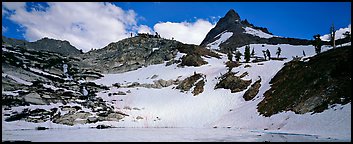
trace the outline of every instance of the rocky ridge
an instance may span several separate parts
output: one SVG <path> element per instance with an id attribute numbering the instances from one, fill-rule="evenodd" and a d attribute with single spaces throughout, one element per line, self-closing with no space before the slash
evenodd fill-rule
<path id="1" fill-rule="evenodd" d="M 46 37 L 39 40 L 33 42 L 29 42 L 24 40 L 20 40 L 11 38 L 8 38 L 4 36 L 2 36 L 2 40 L 3 44 L 4 42 L 13 46 L 17 46 L 29 49 L 40 51 L 45 51 L 59 53 L 59 54 L 67 56 L 68 55 L 76 56 L 82 53 L 82 51 L 78 50 L 76 47 L 72 46 L 69 42 L 65 40 L 65 41 L 48 38 Z"/>

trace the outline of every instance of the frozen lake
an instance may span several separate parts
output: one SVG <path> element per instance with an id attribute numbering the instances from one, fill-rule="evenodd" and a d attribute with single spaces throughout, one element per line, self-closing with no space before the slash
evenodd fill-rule
<path id="1" fill-rule="evenodd" d="M 256 131 L 231 128 L 232 129 L 224 128 L 116 128 L 106 129 L 84 128 L 77 128 L 73 129 L 59 129 L 37 130 L 29 129 L 31 130 L 2 130 L 2 141 L 24 141 L 43 142 L 47 141 L 82 142 L 92 142 L 96 141 L 107 142 L 120 142 L 143 141 L 179 141 L 183 142 L 196 141 L 231 141 L 262 142 L 266 141 L 277 142 L 294 141 L 292 142 L 302 141 L 306 142 L 347 141 L 352 141 L 349 139 L 339 139 L 323 137 L 313 135 L 309 135 L 288 133 L 273 133 L 265 131 Z"/>

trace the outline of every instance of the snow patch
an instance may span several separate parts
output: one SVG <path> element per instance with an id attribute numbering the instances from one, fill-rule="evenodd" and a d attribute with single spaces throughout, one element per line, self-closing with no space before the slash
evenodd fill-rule
<path id="1" fill-rule="evenodd" d="M 152 52 L 153 52 L 160 49 L 161 48 L 152 48 Z"/>
<path id="2" fill-rule="evenodd" d="M 50 76 L 58 78 L 62 78 L 60 77 L 59 76 L 48 73 L 41 70 L 40 70 L 33 68 L 29 67 L 30 70 L 34 72 L 40 73 L 44 75 Z"/>
<path id="3" fill-rule="evenodd" d="M 215 49 L 215 50 L 219 49 L 219 45 L 224 42 L 228 40 L 233 34 L 232 32 L 227 32 L 225 31 L 223 32 L 215 37 L 215 38 L 220 36 L 220 38 L 213 42 L 207 45 L 207 47 L 209 47 L 211 49 Z"/>
<path id="4" fill-rule="evenodd" d="M 264 32 L 260 30 L 257 30 L 253 28 L 249 27 L 245 27 L 244 30 L 245 28 L 245 33 L 260 37 L 261 38 L 267 38 L 278 37 L 280 36 L 275 36 Z"/>
<path id="5" fill-rule="evenodd" d="M 26 85 L 32 85 L 32 83 L 24 80 L 15 76 L 9 74 L 3 73 L 2 72 L 2 77 L 8 77 L 14 80 L 19 83 Z"/>

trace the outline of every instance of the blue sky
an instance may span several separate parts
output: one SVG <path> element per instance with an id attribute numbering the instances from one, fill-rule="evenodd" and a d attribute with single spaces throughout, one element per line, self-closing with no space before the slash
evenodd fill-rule
<path id="1" fill-rule="evenodd" d="M 128 3 L 116 3 L 124 9 L 132 9 L 147 19 L 140 22 L 151 26 L 152 25 L 159 21 L 171 21 L 178 22 L 186 20 L 189 21 L 195 21 L 194 17 L 199 18 L 207 19 L 211 22 L 211 15 L 216 17 L 220 16 L 223 17 L 229 9 L 234 9 L 240 15 L 241 19 L 247 19 L 256 26 L 266 27 L 275 34 L 291 37 L 311 39 L 313 34 L 316 33 L 324 34 L 328 33 L 330 25 L 334 22 L 337 28 L 346 27 L 351 23 L 351 2 L 172 2 L 156 3 L 146 2 L 142 3 L 138 2 L 132 2 Z"/>
<path id="2" fill-rule="evenodd" d="M 335 24 L 336 29 L 346 27 L 351 23 L 351 2 L 118 2 L 104 6 L 112 8 L 112 15 L 117 15 L 122 17 L 116 25 L 123 25 L 124 31 L 118 27 L 116 32 L 126 33 L 141 30 L 144 24 L 145 30 L 149 28 L 151 32 L 159 30 L 160 31 L 173 32 L 166 26 L 183 29 L 185 26 L 190 30 L 204 28 L 206 32 L 200 33 L 195 43 L 203 39 L 201 35 L 205 35 L 211 27 L 210 26 L 215 24 L 219 18 L 224 16 L 229 9 L 233 9 L 240 15 L 241 19 L 246 19 L 255 25 L 268 28 L 273 34 L 281 36 L 298 38 L 311 39 L 314 34 L 327 34 L 332 23 Z M 8 37 L 31 40 L 39 39 L 42 35 L 61 39 L 70 38 L 71 33 L 65 33 L 65 37 L 59 34 L 51 34 L 52 30 L 44 31 L 44 29 L 50 27 L 43 25 L 50 25 L 51 20 L 45 23 L 51 17 L 64 18 L 69 19 L 70 14 L 66 12 L 60 11 L 61 7 L 67 9 L 70 5 L 38 3 L 27 3 L 25 7 L 25 13 L 20 13 L 20 6 L 11 6 L 3 3 L 2 11 L 2 34 Z M 88 27 L 89 20 L 86 24 L 84 18 L 74 25 L 80 30 L 92 31 Z M 81 4 L 77 4 L 77 9 L 82 6 L 84 11 L 94 10 L 100 6 L 84 6 Z M 119 8 L 126 13 L 122 14 L 115 7 Z M 113 40 L 121 39 L 123 37 L 116 36 Z M 41 19 L 39 15 L 48 17 L 45 19 Z M 76 40 L 76 43 L 82 43 L 83 40 Z M 102 14 L 108 14 L 110 13 L 102 10 Z M 93 47 L 97 45 L 88 45 L 84 47 Z M 85 34 L 77 32 L 76 36 Z M 91 22 L 97 22 L 97 21 L 91 18 Z M 71 24 L 71 32 L 73 22 L 67 22 Z M 57 26 L 63 28 L 65 24 Z M 68 15 L 63 17 L 58 14 Z M 125 24 L 124 20 L 130 21 Z M 73 39 L 69 42 L 75 43 Z M 56 23 L 51 28 L 56 27 Z M 28 17 L 34 17 L 30 20 Z M 32 20 L 37 18 L 38 21 Z M 101 28 L 96 30 L 102 31 Z M 202 20 L 196 24 L 198 20 Z M 168 36 L 172 34 L 164 34 Z M 160 23 L 160 25 L 155 24 Z"/>

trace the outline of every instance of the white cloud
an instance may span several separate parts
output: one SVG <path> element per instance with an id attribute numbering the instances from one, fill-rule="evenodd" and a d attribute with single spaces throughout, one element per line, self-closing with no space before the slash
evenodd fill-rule
<path id="1" fill-rule="evenodd" d="M 184 43 L 193 44 L 199 45 L 205 37 L 207 34 L 215 25 L 213 25 L 208 21 L 202 19 L 198 19 L 197 21 L 193 23 L 185 22 L 178 23 L 170 22 L 163 22 L 157 23 L 154 27 L 154 31 L 158 32 L 161 36 L 162 37 L 170 39 L 173 37 L 176 40 L 180 41 Z"/>
<path id="2" fill-rule="evenodd" d="M 149 27 L 145 25 L 140 25 L 138 28 L 138 33 L 146 33 L 153 34 L 153 30 Z"/>
<path id="3" fill-rule="evenodd" d="M 199 18 L 196 22 L 160 22 L 154 25 L 153 29 L 145 25 L 137 25 L 137 19 L 141 18 L 132 10 L 124 10 L 117 6 L 110 3 L 99 3 L 79 2 L 75 3 L 69 2 L 63 2 L 57 3 L 53 2 L 47 3 L 49 7 L 43 7 L 40 5 L 32 7 L 30 11 L 26 11 L 26 3 L 3 2 L 3 14 L 7 13 L 7 18 L 19 24 L 24 29 L 24 37 L 30 41 L 35 41 L 40 39 L 46 37 L 62 40 L 68 40 L 73 46 L 86 52 L 93 48 L 97 49 L 102 48 L 112 42 L 115 42 L 125 38 L 130 37 L 130 33 L 147 33 L 154 34 L 154 32 L 158 32 L 162 37 L 170 39 L 173 38 L 184 43 L 195 44 L 199 45 L 206 35 L 214 25 L 207 21 Z"/>
<path id="4" fill-rule="evenodd" d="M 114 42 L 120 40 L 129 36 L 130 30 L 132 27 L 136 26 L 136 13 L 132 10 L 125 11 L 122 9 L 110 3 L 90 3 L 86 2 L 72 3 L 73 2 L 66 3 L 62 2 L 58 3 L 48 3 L 49 7 L 43 11 L 44 10 L 38 11 L 34 8 L 31 12 L 26 11 L 24 3 L 15 3 L 3 2 L 4 6 L 9 10 L 15 10 L 15 13 L 9 16 L 9 19 L 19 24 L 25 28 L 25 38 L 30 41 L 34 41 L 46 37 L 57 39 L 66 40 L 79 49 L 86 51 L 90 50 L 92 48 L 101 48 L 107 45 L 111 42 Z"/>
<path id="5" fill-rule="evenodd" d="M 24 9 L 26 4 L 25 2 L 2 2 L 3 8 L 5 7 L 6 9 L 11 10 L 15 10 Z"/>
<path id="6" fill-rule="evenodd" d="M 345 28 L 341 28 L 337 30 L 336 29 L 335 36 L 335 40 L 345 38 L 345 34 L 344 36 L 343 34 L 348 31 L 350 34 L 351 32 L 351 24 L 350 24 Z M 330 39 L 330 34 L 326 34 L 320 37 L 320 39 L 324 41 L 330 41 L 331 37 Z"/>

